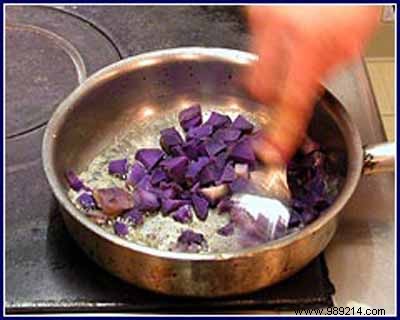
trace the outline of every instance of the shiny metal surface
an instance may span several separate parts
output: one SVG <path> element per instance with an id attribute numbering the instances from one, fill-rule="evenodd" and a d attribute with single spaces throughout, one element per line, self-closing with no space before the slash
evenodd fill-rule
<path id="1" fill-rule="evenodd" d="M 376 144 L 365 146 L 364 162 L 365 160 L 363 173 L 367 175 L 376 173 L 385 172 L 392 172 L 394 169 L 395 156 L 396 152 L 394 143 L 384 143 L 380 144 Z"/>
<path id="2" fill-rule="evenodd" d="M 339 223 L 337 232 L 324 253 L 327 258 L 330 277 L 336 286 L 336 292 L 334 299 L 337 306 L 357 306 L 381 308 L 385 308 L 387 314 L 394 314 L 396 310 L 396 254 L 395 250 L 396 236 L 395 177 L 391 172 L 377 175 L 371 175 L 363 177 L 351 198 L 342 211 L 339 217 Z M 371 86 L 369 82 L 366 68 L 361 59 L 339 72 L 325 82 L 326 87 L 336 96 L 343 105 L 359 130 L 363 145 L 382 143 L 387 141 Z"/>
<path id="3" fill-rule="evenodd" d="M 67 169 L 83 170 L 99 152 L 141 119 L 140 115 L 149 108 L 161 116 L 170 108 L 185 107 L 192 99 L 206 105 L 224 99 L 224 103 L 217 103 L 222 110 L 229 104 L 257 112 L 257 105 L 249 99 L 237 81 L 242 69 L 256 59 L 253 55 L 235 50 L 200 48 L 183 48 L 155 52 L 130 58 L 105 68 L 91 77 L 77 89 L 60 105 L 49 123 L 43 143 L 43 163 L 50 184 L 58 200 L 65 209 L 63 215 L 67 226 L 73 237 L 89 256 L 106 269 L 127 281 L 152 290 L 174 295 L 219 296 L 249 292 L 270 285 L 288 277 L 303 267 L 327 246 L 337 227 L 337 216 L 352 194 L 359 180 L 363 164 L 361 141 L 357 130 L 338 101 L 329 92 L 323 97 L 312 121 L 309 134 L 318 141 L 347 152 L 347 176 L 346 181 L 336 201 L 323 216 L 301 231 L 254 249 L 216 254 L 194 254 L 165 252 L 131 243 L 108 233 L 92 223 L 77 210 L 67 196 L 67 188 L 62 173 Z"/>

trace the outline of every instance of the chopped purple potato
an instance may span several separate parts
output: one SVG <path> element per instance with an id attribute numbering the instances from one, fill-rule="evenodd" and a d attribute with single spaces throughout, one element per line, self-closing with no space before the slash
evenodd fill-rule
<path id="1" fill-rule="evenodd" d="M 171 127 L 172 128 L 168 128 L 161 130 L 160 134 L 161 134 L 160 140 L 160 144 L 162 148 L 165 152 L 169 153 L 173 147 L 181 145 L 183 142 L 183 140 L 180 134 L 175 128 Z"/>
<path id="2" fill-rule="evenodd" d="M 197 147 L 198 156 L 208 156 L 208 154 L 205 147 L 205 143 L 199 143 Z"/>
<path id="3" fill-rule="evenodd" d="M 151 183 L 151 176 L 149 175 L 145 175 L 139 182 L 136 186 L 137 189 L 141 189 L 149 191 L 152 190 L 153 187 Z"/>
<path id="4" fill-rule="evenodd" d="M 213 164 L 209 164 L 201 171 L 199 177 L 201 187 L 202 186 L 204 186 L 212 184 L 217 181 L 218 181 L 222 173 L 222 171 Z"/>
<path id="5" fill-rule="evenodd" d="M 168 178 L 166 174 L 162 169 L 158 168 L 152 172 L 151 179 L 151 183 L 154 187 L 154 185 L 158 185 L 160 182 L 168 180 Z"/>
<path id="6" fill-rule="evenodd" d="M 183 223 L 190 223 L 188 222 L 192 221 L 192 214 L 191 209 L 189 205 L 184 205 L 186 206 L 181 206 L 172 216 L 173 219 L 178 222 Z"/>
<path id="7" fill-rule="evenodd" d="M 134 186 L 138 184 L 143 178 L 146 174 L 146 172 L 144 168 L 141 164 L 137 162 L 132 165 L 130 172 L 127 179 L 127 184 Z"/>
<path id="8" fill-rule="evenodd" d="M 85 210 L 94 209 L 96 208 L 96 202 L 93 196 L 89 193 L 85 193 L 87 192 L 80 194 L 79 197 L 77 199 L 78 202 Z"/>
<path id="9" fill-rule="evenodd" d="M 170 199 L 166 198 L 161 200 L 161 213 L 162 211 L 163 215 L 167 215 L 172 212 L 185 205 L 189 204 L 190 202 L 186 200 Z"/>
<path id="10" fill-rule="evenodd" d="M 69 170 L 68 170 L 65 175 L 68 183 L 71 188 L 76 191 L 80 191 L 80 190 L 85 188 L 84 184 L 74 172 L 75 171 Z"/>
<path id="11" fill-rule="evenodd" d="M 219 215 L 220 214 L 225 213 L 229 213 L 233 207 L 234 206 L 234 202 L 230 199 L 228 198 L 224 198 L 218 203 L 217 207 Z"/>
<path id="12" fill-rule="evenodd" d="M 179 193 L 183 192 L 183 188 L 178 184 L 175 182 L 161 182 L 160 185 L 160 189 L 163 190 L 172 189 L 175 193 L 179 194 Z"/>
<path id="13" fill-rule="evenodd" d="M 324 210 L 330 206 L 337 195 L 343 180 L 343 172 L 342 167 L 346 162 L 338 163 L 333 163 L 324 151 L 322 151 L 321 147 L 315 143 L 308 137 L 305 142 L 306 146 L 300 150 L 288 164 L 287 171 L 288 184 L 292 194 L 291 205 L 291 217 L 289 221 L 289 227 L 293 228 L 310 224 L 322 214 Z"/>
<path id="14" fill-rule="evenodd" d="M 177 192 L 174 188 L 170 187 L 172 188 L 166 188 L 168 189 L 161 190 L 160 196 L 161 198 L 170 199 L 176 198 L 177 194 Z"/>
<path id="15" fill-rule="evenodd" d="M 270 240 L 269 237 L 269 225 L 268 220 L 261 214 L 255 219 L 242 208 L 234 207 L 231 211 L 231 222 L 237 227 L 239 235 L 239 239 L 240 244 L 244 247 L 250 247 L 262 244 Z"/>
<path id="16" fill-rule="evenodd" d="M 128 161 L 126 158 L 124 159 L 113 160 L 109 162 L 108 169 L 109 174 L 114 175 L 121 178 L 125 179 L 126 175 L 128 171 Z"/>
<path id="17" fill-rule="evenodd" d="M 181 126 L 184 130 L 186 132 L 193 128 L 200 126 L 202 123 L 202 116 L 197 116 L 183 123 L 182 124 Z"/>
<path id="18" fill-rule="evenodd" d="M 202 116 L 202 112 L 200 104 L 195 104 L 181 111 L 180 112 L 178 116 L 179 121 L 182 122 L 187 121 L 199 116 Z"/>
<path id="19" fill-rule="evenodd" d="M 182 145 L 177 145 L 173 147 L 172 146 L 170 154 L 175 157 L 180 156 L 185 156 L 186 154 L 184 150 L 183 149 Z"/>
<path id="20" fill-rule="evenodd" d="M 156 194 L 149 191 L 147 191 L 143 189 L 136 189 L 133 194 L 133 198 L 135 203 L 135 208 L 136 208 L 141 211 L 155 212 L 156 211 L 160 208 L 160 203 Z"/>
<path id="21" fill-rule="evenodd" d="M 221 113 L 213 112 L 212 112 L 209 118 L 205 123 L 205 124 L 210 125 L 215 129 L 219 129 L 220 128 L 229 126 L 232 122 L 229 116 L 220 114 Z"/>
<path id="22" fill-rule="evenodd" d="M 143 213 L 142 213 L 138 210 L 134 208 L 125 213 L 123 217 L 128 221 L 132 223 L 135 226 L 142 225 L 144 222 L 144 218 Z"/>
<path id="23" fill-rule="evenodd" d="M 226 145 L 222 142 L 218 140 L 211 139 L 205 143 L 205 148 L 207 153 L 209 157 L 215 156 L 226 148 Z"/>
<path id="24" fill-rule="evenodd" d="M 184 230 L 178 238 L 177 241 L 177 248 L 179 251 L 190 252 L 196 252 L 200 251 L 203 247 L 207 246 L 207 242 L 203 234 L 199 233 L 197 233 L 189 229 L 188 230 Z"/>
<path id="25" fill-rule="evenodd" d="M 182 150 L 187 157 L 192 160 L 196 160 L 200 154 L 199 145 L 200 142 L 194 139 L 183 144 L 182 149 Z"/>
<path id="26" fill-rule="evenodd" d="M 222 236 L 229 236 L 233 234 L 234 232 L 234 223 L 230 222 L 224 226 L 220 228 L 217 230 L 217 234 L 221 235 Z"/>
<path id="27" fill-rule="evenodd" d="M 237 165 L 235 165 L 235 170 L 233 167 L 231 164 L 227 164 L 225 167 L 221 177 L 219 180 L 218 184 L 229 183 L 233 182 L 234 181 L 236 177 L 236 173 L 235 171 Z"/>
<path id="28" fill-rule="evenodd" d="M 214 163 L 217 168 L 221 170 L 224 169 L 228 161 L 228 156 L 229 156 L 228 152 L 224 151 L 225 152 L 222 152 L 212 158 Z"/>
<path id="29" fill-rule="evenodd" d="M 254 125 L 252 124 L 245 118 L 241 115 L 240 115 L 233 121 L 232 128 L 233 128 L 237 129 L 247 134 L 252 132 L 254 128 Z"/>
<path id="30" fill-rule="evenodd" d="M 121 237 L 122 237 L 126 236 L 129 232 L 129 230 L 128 226 L 124 223 L 119 221 L 115 221 L 114 224 L 114 230 L 115 234 Z"/>
<path id="31" fill-rule="evenodd" d="M 93 195 L 98 205 L 106 215 L 110 216 L 114 216 L 118 215 L 124 211 L 133 208 L 134 203 L 132 195 L 126 191 L 120 188 L 115 187 L 111 188 L 98 189 L 94 190 Z"/>
<path id="32" fill-rule="evenodd" d="M 187 139 L 203 139 L 210 136 L 213 132 L 213 127 L 209 125 L 205 124 L 198 127 L 192 128 L 188 131 L 187 135 Z"/>
<path id="33" fill-rule="evenodd" d="M 178 116 L 179 122 L 182 128 L 186 131 L 190 129 L 191 128 L 199 126 L 202 122 L 202 113 L 200 104 L 196 104 L 192 106 L 181 111 Z"/>
<path id="34" fill-rule="evenodd" d="M 220 129 L 215 132 L 212 137 L 217 140 L 224 142 L 233 142 L 238 141 L 241 135 L 242 134 L 240 130 L 229 128 L 222 128 L 224 129 Z"/>
<path id="35" fill-rule="evenodd" d="M 248 189 L 249 185 L 249 180 L 242 177 L 238 177 L 238 178 L 233 181 L 234 182 L 229 183 L 229 189 L 231 193 L 239 193 L 244 192 Z"/>
<path id="36" fill-rule="evenodd" d="M 139 149 L 135 155 L 135 159 L 139 161 L 144 165 L 147 170 L 151 170 L 161 161 L 164 156 L 165 155 L 163 151 L 157 148 L 146 148 L 144 149 Z"/>
<path id="37" fill-rule="evenodd" d="M 231 150 L 230 154 L 230 158 L 236 162 L 242 163 L 246 163 L 252 165 L 254 165 L 256 160 L 254 151 L 253 150 L 250 139 L 246 138 L 245 139 L 241 139 L 237 144 L 235 144 Z"/>
<path id="38" fill-rule="evenodd" d="M 194 194 L 193 196 L 192 194 L 192 202 L 195 213 L 196 216 L 199 220 L 204 221 L 206 220 L 208 216 L 208 212 L 209 204 L 207 200 L 199 196 Z"/>
<path id="39" fill-rule="evenodd" d="M 200 183 L 198 182 L 196 183 L 191 187 L 190 192 L 193 194 L 195 194 L 199 191 L 200 187 Z"/>
<path id="40" fill-rule="evenodd" d="M 192 195 L 190 191 L 185 191 L 180 194 L 180 198 L 184 200 L 190 200 Z"/>
<path id="41" fill-rule="evenodd" d="M 143 225 L 145 212 L 155 212 L 160 210 L 163 215 L 170 215 L 176 221 L 183 223 L 190 223 L 193 213 L 203 222 L 207 219 L 210 208 L 216 206 L 219 214 L 228 213 L 231 221 L 216 231 L 221 236 L 237 235 L 242 247 L 254 246 L 283 236 L 314 221 L 332 204 L 337 195 L 346 172 L 346 155 L 340 157 L 337 152 L 328 153 L 309 137 L 305 138 L 302 146 L 287 167 L 289 187 L 291 191 L 290 214 L 285 216 L 284 220 L 279 221 L 266 212 L 259 214 L 236 207 L 238 203 L 230 199 L 234 193 L 246 193 L 251 194 L 254 190 L 249 182 L 253 177 L 250 172 L 256 170 L 258 165 L 251 142 L 262 133 L 254 131 L 254 126 L 247 119 L 240 115 L 232 122 L 229 116 L 213 112 L 204 124 L 200 105 L 195 105 L 179 112 L 179 121 L 185 132 L 186 142 L 174 126 L 160 131 L 160 145 L 162 149 L 156 148 L 139 149 L 135 156 L 136 162 L 129 168 L 127 159 L 114 160 L 109 163 L 108 170 L 110 174 L 126 179 L 126 187 L 133 187 L 132 194 L 118 188 L 99 189 L 79 196 L 77 201 L 89 214 L 100 208 L 103 216 L 99 218 L 99 225 L 111 218 L 123 213 L 123 219 L 114 221 L 114 232 L 122 237 L 128 233 L 128 226 Z M 191 230 L 185 230 L 178 239 L 176 250 L 187 252 L 198 252 L 207 246 L 204 236 Z M 69 185 L 74 191 L 91 190 L 70 170 L 65 174 Z"/>
<path id="42" fill-rule="evenodd" d="M 187 157 L 183 156 L 178 156 L 180 157 L 176 157 L 162 161 L 160 165 L 167 173 L 170 178 L 179 183 L 180 183 L 184 182 L 187 169 L 189 163 L 189 159 Z"/>
<path id="43" fill-rule="evenodd" d="M 209 158 L 205 157 L 200 157 L 197 161 L 191 162 L 188 167 L 185 177 L 188 184 L 192 185 L 196 183 L 198 179 L 198 177 L 203 168 L 209 164 L 210 160 Z"/>

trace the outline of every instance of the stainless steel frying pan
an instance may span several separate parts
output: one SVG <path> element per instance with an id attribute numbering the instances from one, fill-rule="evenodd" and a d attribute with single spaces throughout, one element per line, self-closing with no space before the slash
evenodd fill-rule
<path id="1" fill-rule="evenodd" d="M 193 102 L 200 102 L 205 109 L 214 109 L 229 113 L 242 111 L 250 114 L 259 124 L 268 120 L 263 114 L 259 105 L 248 96 L 238 80 L 242 71 L 258 58 L 254 55 L 236 50 L 194 47 L 157 51 L 129 58 L 102 69 L 88 79 L 60 104 L 50 121 L 43 142 L 43 163 L 47 177 L 53 191 L 63 210 L 63 217 L 71 235 L 87 254 L 102 267 L 121 278 L 138 286 L 162 293 L 181 296 L 223 296 L 250 292 L 271 285 L 289 277 L 305 266 L 325 248 L 335 233 L 339 213 L 354 191 L 362 174 L 394 170 L 394 146 L 390 144 L 363 147 L 357 130 L 342 105 L 327 91 L 320 100 L 309 128 L 311 137 L 328 147 L 345 152 L 347 172 L 345 182 L 335 202 L 320 218 L 300 231 L 264 245 L 246 250 L 228 250 L 218 253 L 194 254 L 163 251 L 128 241 L 105 231 L 87 218 L 75 207 L 68 196 L 68 188 L 63 173 L 68 169 L 82 172 L 98 154 L 133 130 L 137 134 L 131 135 L 133 144 L 152 140 L 162 125 L 167 126 L 180 110 Z M 152 127 L 151 122 L 160 124 Z"/>

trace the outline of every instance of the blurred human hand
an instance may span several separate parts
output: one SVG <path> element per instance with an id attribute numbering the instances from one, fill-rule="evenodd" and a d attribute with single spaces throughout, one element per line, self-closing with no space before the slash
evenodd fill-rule
<path id="1" fill-rule="evenodd" d="M 246 8 L 252 39 L 252 49 L 259 57 L 258 62 L 253 65 L 245 77 L 245 84 L 253 96 L 261 102 L 271 108 L 271 126 L 256 143 L 256 151 L 263 161 L 269 163 L 284 162 L 289 160 L 302 142 L 313 111 L 314 104 L 320 90 L 320 81 L 341 66 L 359 56 L 365 44 L 372 35 L 379 22 L 380 6 L 327 6 L 251 6 Z"/>

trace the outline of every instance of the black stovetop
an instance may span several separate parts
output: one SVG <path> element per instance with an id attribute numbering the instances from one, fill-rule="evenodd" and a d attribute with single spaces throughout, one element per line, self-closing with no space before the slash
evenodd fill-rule
<path id="1" fill-rule="evenodd" d="M 201 312 L 267 309 L 292 309 L 298 307 L 319 307 L 332 305 L 333 287 L 328 278 L 324 259 L 321 255 L 302 271 L 290 279 L 273 287 L 248 295 L 226 299 L 182 299 L 160 296 L 124 283 L 105 272 L 89 260 L 75 244 L 66 231 L 58 207 L 45 178 L 41 162 L 41 143 L 45 126 L 56 106 L 64 98 L 86 77 L 104 66 L 128 56 L 163 48 L 186 46 L 202 46 L 246 49 L 249 38 L 239 7 L 201 7 L 193 6 L 155 7 L 89 6 L 49 7 L 7 6 L 6 14 L 6 191 L 6 311 L 15 313 L 28 312 L 76 311 L 187 312 Z"/>

